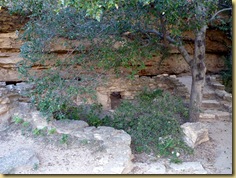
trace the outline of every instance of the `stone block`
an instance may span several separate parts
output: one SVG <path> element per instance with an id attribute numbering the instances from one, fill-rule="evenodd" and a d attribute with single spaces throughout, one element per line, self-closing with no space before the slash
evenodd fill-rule
<path id="1" fill-rule="evenodd" d="M 205 121 L 214 121 L 216 118 L 215 114 L 211 113 L 200 113 L 199 119 L 204 122 Z"/>
<path id="2" fill-rule="evenodd" d="M 209 140 L 208 131 L 208 130 L 204 124 L 200 122 L 195 122 L 197 123 L 186 123 L 180 126 L 183 130 L 184 134 L 185 134 L 184 139 L 187 145 L 193 148 L 200 144 Z"/>
<path id="3" fill-rule="evenodd" d="M 220 97 L 221 98 L 223 98 L 226 94 L 227 92 L 223 90 L 216 89 L 215 91 L 216 95 Z"/>
<path id="4" fill-rule="evenodd" d="M 215 83 L 213 83 L 212 86 L 216 89 L 221 90 L 225 90 L 225 86 L 221 84 Z"/>
<path id="5" fill-rule="evenodd" d="M 229 102 L 232 102 L 232 95 L 228 93 L 222 98 L 225 100 Z"/>
<path id="6" fill-rule="evenodd" d="M 171 174 L 207 174 L 207 172 L 203 167 L 200 162 L 184 162 L 181 164 L 176 164 L 172 163 L 169 165 L 171 169 L 169 172 Z"/>
<path id="7" fill-rule="evenodd" d="M 226 121 L 231 121 L 232 116 L 231 113 L 228 112 L 218 111 L 216 113 L 215 111 L 216 117 L 217 120 Z"/>
<path id="8" fill-rule="evenodd" d="M 202 108 L 207 109 L 219 109 L 221 107 L 219 102 L 215 100 L 203 100 L 202 103 Z"/>
<path id="9" fill-rule="evenodd" d="M 176 75 L 171 75 L 168 77 L 176 79 L 177 78 Z"/>
<path id="10" fill-rule="evenodd" d="M 232 104 L 230 103 L 224 103 L 223 106 L 227 111 L 232 113 Z"/>

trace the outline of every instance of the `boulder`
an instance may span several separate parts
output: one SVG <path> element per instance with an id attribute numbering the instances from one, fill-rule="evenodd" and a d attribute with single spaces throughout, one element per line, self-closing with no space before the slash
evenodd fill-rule
<path id="1" fill-rule="evenodd" d="M 200 144 L 209 140 L 208 131 L 208 130 L 204 124 L 200 122 L 196 122 L 194 123 L 186 123 L 180 126 L 183 130 L 184 134 L 185 134 L 184 139 L 187 145 L 193 148 Z"/>
<path id="2" fill-rule="evenodd" d="M 81 129 L 89 126 L 85 121 L 79 120 L 74 120 L 65 119 L 61 120 L 53 120 L 52 123 L 52 127 L 55 128 L 56 128 L 57 132 L 60 133 L 69 134 L 76 131 L 81 130 Z"/>
<path id="3" fill-rule="evenodd" d="M 171 169 L 170 170 L 168 173 L 171 174 L 207 174 L 207 172 L 203 167 L 200 162 L 184 162 L 180 164 L 171 163 L 170 165 L 169 165 Z"/>
<path id="4" fill-rule="evenodd" d="M 27 118 L 26 120 L 30 122 L 32 122 L 33 125 L 39 129 L 42 129 L 49 126 L 48 121 L 47 123 L 47 118 L 45 117 L 43 117 L 42 113 L 41 113 L 38 111 L 31 111 L 31 118 Z"/>
<path id="5" fill-rule="evenodd" d="M 133 166 L 131 159 L 133 158 L 130 146 L 131 142 L 131 138 L 129 134 L 122 130 L 117 130 L 111 127 L 100 126 L 96 128 L 94 127 L 86 127 L 81 131 L 74 132 L 72 135 L 76 137 L 80 140 L 89 144 L 94 143 L 93 150 L 93 156 L 98 159 L 94 164 L 90 174 L 124 174 L 128 173 L 132 170 Z"/>

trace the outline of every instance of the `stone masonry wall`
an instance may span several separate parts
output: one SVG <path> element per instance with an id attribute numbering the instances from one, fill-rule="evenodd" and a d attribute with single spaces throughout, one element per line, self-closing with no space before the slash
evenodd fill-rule
<path id="1" fill-rule="evenodd" d="M 123 99 L 134 99 L 135 95 L 139 93 L 141 91 L 147 89 L 155 90 L 156 89 L 162 89 L 166 91 L 168 91 L 178 96 L 185 98 L 188 96 L 188 92 L 185 86 L 179 82 L 175 75 L 162 74 L 162 75 L 153 76 L 152 78 L 150 77 L 143 76 L 141 77 L 137 76 L 133 79 L 119 78 L 109 78 L 108 81 L 101 86 L 96 88 L 97 92 L 98 102 L 102 104 L 104 109 L 112 109 L 114 103 L 114 107 L 119 104 L 119 102 Z M 119 93 L 120 97 L 115 97 L 111 95 L 114 93 Z"/>

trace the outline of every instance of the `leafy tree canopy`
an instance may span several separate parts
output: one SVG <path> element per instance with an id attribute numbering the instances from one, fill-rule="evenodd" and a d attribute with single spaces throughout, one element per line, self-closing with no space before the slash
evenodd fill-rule
<path id="1" fill-rule="evenodd" d="M 192 60 L 183 45 L 183 32 L 187 30 L 192 31 L 196 34 L 209 23 L 213 21 L 212 16 L 216 19 L 217 11 L 224 8 L 230 10 L 232 6 L 230 1 L 200 0 L 132 0 L 128 1 L 120 0 L 92 0 L 90 1 L 78 0 L 0 0 L 0 6 L 6 6 L 13 13 L 19 13 L 30 17 L 30 21 L 25 27 L 22 39 L 25 43 L 21 48 L 21 54 L 26 60 L 21 63 L 20 68 L 21 72 L 29 72 L 30 67 L 36 64 L 41 65 L 57 58 L 50 49 L 53 41 L 57 38 L 65 38 L 73 40 L 90 40 L 90 45 L 80 44 L 64 44 L 65 47 L 71 46 L 64 60 L 59 59 L 54 66 L 46 70 L 46 74 L 38 78 L 34 76 L 30 78 L 37 84 L 35 96 L 37 101 L 42 101 L 39 106 L 51 112 L 60 109 L 65 103 L 70 103 L 70 98 L 77 93 L 78 89 L 84 93 L 87 91 L 83 86 L 89 84 L 92 79 L 83 75 L 89 70 L 93 72 L 95 67 L 104 67 L 107 69 L 115 68 L 121 66 L 128 68 L 132 74 L 136 74 L 134 68 L 138 70 L 142 69 L 144 65 L 143 59 L 159 53 L 164 55 L 168 48 L 167 44 L 179 46 L 179 49 L 189 65 L 192 65 Z M 74 77 L 80 76 L 80 80 L 76 84 L 66 83 L 67 81 L 61 80 L 60 71 L 65 71 L 73 73 Z M 85 66 L 84 71 L 79 72 L 73 69 L 79 65 Z M 61 97 L 66 95 L 68 99 Z M 115 45 L 118 40 L 119 46 Z M 85 82 L 82 87 L 81 82 Z M 92 63 L 96 65 L 89 65 Z"/>

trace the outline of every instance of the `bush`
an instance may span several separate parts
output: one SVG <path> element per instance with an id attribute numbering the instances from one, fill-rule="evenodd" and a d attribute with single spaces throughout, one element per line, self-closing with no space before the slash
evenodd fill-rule
<path id="1" fill-rule="evenodd" d="M 232 83 L 233 85 L 232 80 L 232 56 L 228 55 L 225 59 L 225 64 L 227 68 L 226 70 L 221 71 L 221 73 L 220 73 L 222 77 L 223 83 L 224 84 L 226 88 L 225 90 L 230 93 L 232 93 Z"/>
<path id="2" fill-rule="evenodd" d="M 188 113 L 186 108 L 185 108 L 181 99 L 174 96 L 167 92 L 160 90 L 156 90 L 152 92 L 148 91 L 143 92 L 138 95 L 134 101 L 123 101 L 121 105 L 117 108 L 112 117 L 106 117 L 101 120 L 103 125 L 111 126 L 117 129 L 122 129 L 131 135 L 132 139 L 132 145 L 135 152 L 142 152 L 153 153 L 160 156 L 171 156 L 171 158 L 174 162 L 178 161 L 177 157 L 182 153 L 186 152 L 190 153 L 191 149 L 182 141 L 183 133 L 180 124 L 183 119 L 183 117 L 187 118 Z"/>

